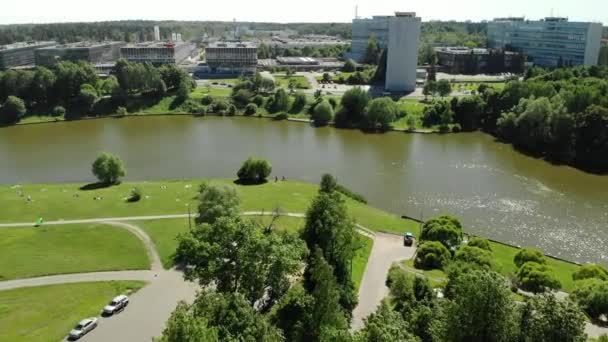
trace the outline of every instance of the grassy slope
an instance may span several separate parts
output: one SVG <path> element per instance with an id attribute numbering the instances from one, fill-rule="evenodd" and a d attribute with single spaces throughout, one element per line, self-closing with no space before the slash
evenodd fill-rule
<path id="1" fill-rule="evenodd" d="M 90 224 L 86 225 L 52 226 L 37 228 L 18 228 L 0 229 L 0 281 L 4 280 L 58 274 L 118 270 L 149 269 L 149 261 L 143 245 L 137 238 L 127 231 L 122 229 L 105 225 Z"/>
<path id="2" fill-rule="evenodd" d="M 98 315 L 102 307 L 113 297 L 117 295 L 136 291 L 145 285 L 145 282 L 124 281 L 120 282 L 103 282 L 68 284 L 26 288 L 0 292 L 0 341 L 60 341 L 78 321 L 84 318 Z"/>
<path id="3" fill-rule="evenodd" d="M 364 274 L 371 251 L 373 247 L 373 240 L 367 237 L 361 236 L 358 237 L 362 244 L 362 248 L 358 250 L 353 261 L 352 279 L 354 280 L 356 290 L 358 291 Z"/>

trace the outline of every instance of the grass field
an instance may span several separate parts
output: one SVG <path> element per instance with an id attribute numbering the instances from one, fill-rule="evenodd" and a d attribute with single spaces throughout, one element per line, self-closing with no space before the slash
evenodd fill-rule
<path id="1" fill-rule="evenodd" d="M 371 251 L 373 247 L 373 240 L 367 237 L 363 236 L 358 236 L 358 237 L 362 244 L 362 248 L 358 250 L 353 261 L 352 278 L 355 284 L 355 289 L 358 291 L 364 274 Z"/>
<path id="2" fill-rule="evenodd" d="M 123 229 L 99 224 L 81 225 L 52 226 L 36 228 L 12 228 L 0 229 L 0 281 L 5 280 L 59 274 L 103 271 L 149 269 L 149 261 L 142 242 L 129 232 Z"/>
<path id="3" fill-rule="evenodd" d="M 421 102 L 417 100 L 407 99 L 403 99 L 398 102 L 400 110 L 404 111 L 409 115 L 413 115 L 416 119 L 415 125 L 415 129 L 430 129 L 422 126 L 422 118 L 424 109 L 430 105 Z M 393 128 L 400 129 L 409 129 L 406 116 L 396 121 L 391 124 Z"/>
<path id="4" fill-rule="evenodd" d="M 94 190 L 80 190 L 81 184 L 56 184 L 42 185 L 0 186 L 0 202 L 4 204 L 0 209 L 0 223 L 21 222 L 34 222 L 37 217 L 42 217 L 47 221 L 65 219 L 79 219 L 105 217 L 120 217 L 187 213 L 187 204 L 195 205 L 198 186 L 202 180 L 177 180 L 171 181 L 137 182 L 126 182 L 116 186 Z M 291 181 L 277 183 L 273 182 L 254 186 L 237 186 L 230 180 L 221 180 L 217 179 L 212 182 L 234 185 L 241 198 L 241 210 L 246 211 L 271 211 L 278 207 L 284 212 L 304 213 L 317 190 L 317 186 L 313 184 Z M 417 232 L 417 225 L 412 222 L 372 207 L 347 199 L 347 204 L 354 218 L 369 229 L 399 233 L 409 231 Z M 134 186 L 142 190 L 144 198 L 136 203 L 128 203 L 126 199 Z M 25 201 L 28 195 L 32 197 L 32 202 Z M 102 197 L 102 200 L 94 200 L 94 197 Z"/>
<path id="5" fill-rule="evenodd" d="M 274 75 L 275 80 L 277 84 L 277 86 L 284 88 L 288 88 L 290 80 L 294 80 L 296 85 L 296 89 L 311 89 L 311 86 L 307 79 L 303 76 L 290 76 L 278 75 Z"/>
<path id="6" fill-rule="evenodd" d="M 119 282 L 102 282 L 67 284 L 25 288 L 0 292 L 0 341 L 21 341 L 36 342 L 59 341 L 82 319 L 87 317 L 98 316 L 103 306 L 118 294 L 128 294 L 138 290 L 146 284 L 144 282 L 126 281 Z"/>

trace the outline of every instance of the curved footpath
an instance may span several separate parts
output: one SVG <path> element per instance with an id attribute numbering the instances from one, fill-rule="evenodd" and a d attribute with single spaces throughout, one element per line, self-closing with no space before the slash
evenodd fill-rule
<path id="1" fill-rule="evenodd" d="M 149 284 L 131 296 L 129 308 L 116 316 L 101 319 L 99 327 L 83 338 L 87 341 L 150 341 L 153 337 L 161 335 L 167 321 L 178 302 L 183 300 L 190 302 L 194 300 L 197 291 L 200 287 L 195 283 L 184 281 L 182 273 L 176 270 L 164 270 L 154 243 L 144 230 L 126 222 L 169 219 L 188 218 L 187 214 L 163 215 L 52 221 L 43 224 L 54 225 L 99 223 L 106 224 L 126 229 L 140 239 L 144 245 L 150 260 L 150 270 L 84 273 L 60 275 L 5 281 L 0 282 L 0 291 L 16 288 L 82 282 L 122 280 L 136 280 L 145 281 Z M 365 317 L 375 311 L 381 300 L 387 296 L 388 292 L 385 282 L 389 269 L 394 262 L 410 259 L 414 256 L 415 249 L 404 247 L 402 237 L 398 235 L 374 232 L 363 226 L 357 224 L 357 233 L 373 239 L 374 243 L 364 274 L 359 291 L 359 304 L 353 313 L 353 322 L 351 328 L 354 332 L 363 326 Z M 601 328 L 588 323 L 586 331 L 592 338 L 608 332 L 608 328 Z M 0 224 L 0 228 L 21 227 L 32 227 L 35 223 Z M 243 216 L 273 215 L 268 212 L 243 212 Z M 298 213 L 281 213 L 282 216 L 304 218 L 306 214 Z"/>

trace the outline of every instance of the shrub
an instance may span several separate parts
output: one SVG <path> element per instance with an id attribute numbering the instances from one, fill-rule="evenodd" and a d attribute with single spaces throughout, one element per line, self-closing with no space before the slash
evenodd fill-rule
<path id="1" fill-rule="evenodd" d="M 50 114 L 55 117 L 65 116 L 66 112 L 66 110 L 64 107 L 60 106 L 55 106 Z"/>
<path id="2" fill-rule="evenodd" d="M 224 100 L 218 99 L 217 99 L 212 103 L 211 108 L 214 113 L 220 114 L 224 114 L 228 108 L 229 106 L 228 102 Z"/>
<path id="3" fill-rule="evenodd" d="M 117 183 L 120 179 L 126 175 L 123 163 L 118 157 L 105 152 L 100 154 L 94 162 L 92 166 L 92 172 L 98 179 L 101 183 L 108 184 L 113 184 Z"/>
<path id="4" fill-rule="evenodd" d="M 331 105 L 335 112 L 336 107 L 337 109 L 338 104 L 337 100 L 334 98 L 329 98 L 328 101 L 330 105 Z"/>
<path id="5" fill-rule="evenodd" d="M 327 101 L 323 101 L 315 105 L 312 116 L 311 115 L 312 119 L 315 126 L 326 126 L 332 120 L 333 116 L 333 109 Z"/>
<path id="6" fill-rule="evenodd" d="M 121 106 L 119 106 L 116 111 L 116 114 L 120 116 L 124 116 L 128 114 L 128 112 L 126 108 Z"/>
<path id="7" fill-rule="evenodd" d="M 253 98 L 252 102 L 258 106 L 258 107 L 262 107 L 264 103 L 264 97 L 260 95 L 257 95 Z"/>
<path id="8" fill-rule="evenodd" d="M 235 105 L 233 104 L 231 104 L 228 106 L 227 113 L 229 116 L 233 116 L 236 115 L 237 111 L 237 109 Z"/>
<path id="9" fill-rule="evenodd" d="M 459 221 L 454 217 L 447 215 L 443 215 L 429 220 L 425 222 L 422 228 L 420 237 L 421 241 L 437 241 L 443 244 L 446 248 L 453 249 L 460 245 L 462 240 L 462 227 Z"/>
<path id="10" fill-rule="evenodd" d="M 545 265 L 530 261 L 522 265 L 520 269 L 517 272 L 517 277 L 520 287 L 524 290 L 536 293 L 544 292 L 548 289 L 559 289 L 561 286 L 560 282 L 556 279 L 552 273 L 550 268 Z"/>
<path id="11" fill-rule="evenodd" d="M 579 304 L 584 311 L 593 319 L 598 319 L 603 315 L 608 315 L 608 281 L 602 281 L 598 279 L 585 279 L 587 280 L 577 281 L 575 290 L 572 295 L 572 296 Z"/>
<path id="12" fill-rule="evenodd" d="M 258 110 L 258 106 L 254 103 L 249 103 L 245 108 L 244 114 L 247 116 L 250 116 L 256 114 Z"/>
<path id="13" fill-rule="evenodd" d="M 468 246 L 475 247 L 488 251 L 492 251 L 490 244 L 490 242 L 486 239 L 475 237 L 468 242 Z"/>
<path id="14" fill-rule="evenodd" d="M 274 116 L 274 120 L 287 120 L 288 118 L 288 114 L 286 113 L 280 113 Z"/>
<path id="15" fill-rule="evenodd" d="M 307 103 L 306 95 L 305 94 L 301 92 L 297 92 L 295 95 L 293 105 L 292 103 L 291 112 L 294 113 L 299 113 L 303 110 Z"/>
<path id="16" fill-rule="evenodd" d="M 269 162 L 263 159 L 258 159 L 250 157 L 243 163 L 237 174 L 239 181 L 246 184 L 258 184 L 264 182 L 270 174 L 272 170 L 272 167 Z"/>
<path id="17" fill-rule="evenodd" d="M 365 116 L 365 122 L 366 128 L 373 130 L 379 129 L 383 130 L 387 130 L 392 122 L 396 120 L 399 109 L 395 102 L 389 97 L 382 97 L 370 101 Z"/>
<path id="18" fill-rule="evenodd" d="M 454 259 L 457 261 L 461 261 L 467 263 L 471 263 L 476 264 L 482 267 L 490 268 L 492 264 L 491 257 L 492 259 L 491 253 L 487 250 L 472 246 L 468 245 L 464 245 L 459 248 L 456 253 Z"/>
<path id="19" fill-rule="evenodd" d="M 19 121 L 26 113 L 26 109 L 24 101 L 18 97 L 14 96 L 8 96 L 1 108 L 0 115 L 0 122 L 7 123 L 15 123 Z"/>
<path id="20" fill-rule="evenodd" d="M 210 95 L 206 95 L 201 99 L 201 103 L 206 106 L 208 106 L 212 104 L 213 102 L 214 101 L 212 96 Z"/>
<path id="21" fill-rule="evenodd" d="M 426 269 L 440 269 L 447 265 L 450 259 L 450 253 L 446 247 L 442 243 L 435 241 L 424 241 L 419 247 L 416 255 L 415 264 L 415 268 Z"/>
<path id="22" fill-rule="evenodd" d="M 454 133 L 460 133 L 462 130 L 461 126 L 459 125 L 461 124 L 456 124 L 452 127 L 451 131 Z"/>
<path id="23" fill-rule="evenodd" d="M 574 280 L 595 279 L 603 280 L 604 281 L 608 281 L 608 272 L 605 267 L 595 264 L 589 264 L 581 267 L 576 271 L 574 272 L 572 276 Z"/>
<path id="24" fill-rule="evenodd" d="M 128 202 L 137 202 L 141 200 L 142 194 L 141 190 L 137 187 L 136 187 L 131 190 L 131 193 L 129 199 L 128 197 Z"/>
<path id="25" fill-rule="evenodd" d="M 514 260 L 515 265 L 519 268 L 527 262 L 531 262 L 543 265 L 547 263 L 545 257 L 539 250 L 531 248 L 526 248 L 521 250 L 515 255 Z"/>

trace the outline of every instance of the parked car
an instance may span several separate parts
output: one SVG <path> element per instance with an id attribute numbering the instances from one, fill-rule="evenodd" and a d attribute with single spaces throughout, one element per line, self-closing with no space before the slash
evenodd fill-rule
<path id="1" fill-rule="evenodd" d="M 104 307 L 103 312 L 104 314 L 108 315 L 112 315 L 116 313 L 121 311 L 128 305 L 129 301 L 128 297 L 124 295 L 120 295 L 116 297 L 109 303 L 109 304 Z"/>
<path id="2" fill-rule="evenodd" d="M 414 237 L 412 233 L 408 233 L 404 234 L 404 246 L 410 247 L 413 246 L 414 242 Z"/>
<path id="3" fill-rule="evenodd" d="M 76 326 L 70 331 L 69 335 L 70 339 L 78 339 L 85 335 L 97 327 L 97 318 L 93 317 L 91 318 L 83 319 L 83 320 L 79 322 L 77 326 Z"/>

